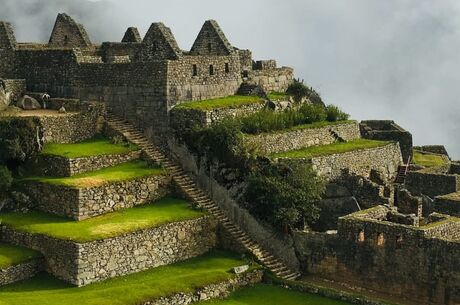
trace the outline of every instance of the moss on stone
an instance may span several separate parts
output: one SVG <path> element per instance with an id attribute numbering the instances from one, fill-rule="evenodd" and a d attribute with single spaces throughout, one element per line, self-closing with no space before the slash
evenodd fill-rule
<path id="1" fill-rule="evenodd" d="M 283 92 L 271 92 L 267 94 L 267 97 L 272 101 L 285 101 L 289 99 L 289 95 L 287 93 Z"/>
<path id="2" fill-rule="evenodd" d="M 344 142 L 339 142 L 327 145 L 314 146 L 302 149 L 273 154 L 269 157 L 276 158 L 288 158 L 295 159 L 299 158 L 310 159 L 316 157 L 349 152 L 358 150 L 376 148 L 384 146 L 390 143 L 386 141 L 379 141 L 363 139 L 352 140 L 354 141 Z"/>
<path id="3" fill-rule="evenodd" d="M 37 258 L 42 256 L 40 253 L 36 251 L 22 247 L 12 245 L 3 243 L 0 243 L 0 269 L 2 269 L 15 265 Z"/>
<path id="4" fill-rule="evenodd" d="M 192 109 L 206 111 L 219 108 L 235 108 L 251 104 L 260 104 L 264 102 L 260 97 L 256 96 L 245 96 L 233 95 L 235 96 L 230 96 L 222 98 L 213 99 L 183 103 L 175 107 L 178 109 Z"/>
<path id="5" fill-rule="evenodd" d="M 190 204 L 184 200 L 169 198 L 164 198 L 154 203 L 111 213 L 81 221 L 76 221 L 36 211 L 32 211 L 26 214 L 20 213 L 8 213 L 0 214 L 0 221 L 5 225 L 17 231 L 35 234 L 41 234 L 60 239 L 71 240 L 77 242 L 87 242 L 104 239 L 143 229 L 157 227 L 169 223 L 194 219 L 204 216 L 207 213 L 191 208 Z"/>

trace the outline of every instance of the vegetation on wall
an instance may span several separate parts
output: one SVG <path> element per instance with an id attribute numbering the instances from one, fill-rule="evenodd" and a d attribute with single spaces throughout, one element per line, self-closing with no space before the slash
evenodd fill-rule
<path id="1" fill-rule="evenodd" d="M 319 210 L 317 204 L 325 190 L 325 181 L 317 175 L 310 165 L 306 164 L 293 164 L 289 165 L 282 163 L 269 163 L 261 166 L 250 174 L 247 180 L 247 187 L 244 194 L 244 198 L 248 210 L 259 219 L 267 222 L 284 231 L 295 228 L 302 229 L 306 225 L 311 225 L 319 216 Z"/>
<path id="2" fill-rule="evenodd" d="M 314 104 L 316 104 L 324 106 L 324 104 L 320 95 L 320 94 L 311 87 L 307 87 L 304 83 L 298 80 L 293 80 L 295 81 L 291 84 L 290 84 L 286 92 L 286 93 L 290 95 L 298 102 L 299 102 L 304 98 L 308 99 Z"/>

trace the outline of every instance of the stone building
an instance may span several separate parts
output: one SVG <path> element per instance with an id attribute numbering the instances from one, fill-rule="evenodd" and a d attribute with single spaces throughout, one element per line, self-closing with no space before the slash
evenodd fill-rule
<path id="1" fill-rule="evenodd" d="M 136 28 L 128 28 L 121 42 L 104 42 L 99 45 L 92 43 L 83 26 L 65 14 L 59 14 L 54 25 L 48 44 L 26 43 L 17 43 L 10 23 L 0 22 L 0 79 L 26 79 L 27 91 L 46 92 L 53 96 L 103 101 L 107 103 L 108 109 L 142 127 L 150 136 L 161 134 L 168 130 L 168 111 L 176 104 L 188 101 L 222 97 L 235 94 L 243 83 L 260 85 L 267 91 L 284 91 L 293 79 L 293 69 L 285 67 L 278 68 L 274 60 L 253 62 L 251 51 L 238 49 L 231 45 L 215 20 L 210 20 L 205 22 L 190 51 L 184 51 L 178 45 L 170 29 L 162 23 L 153 23 L 142 40 Z"/>

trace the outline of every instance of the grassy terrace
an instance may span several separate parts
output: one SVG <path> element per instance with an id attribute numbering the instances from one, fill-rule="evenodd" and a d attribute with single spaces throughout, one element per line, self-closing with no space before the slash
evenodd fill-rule
<path id="1" fill-rule="evenodd" d="M 271 92 L 267 94 L 268 98 L 272 101 L 284 101 L 289 99 L 289 95 L 283 92 Z"/>
<path id="2" fill-rule="evenodd" d="M 260 284 L 253 287 L 239 290 L 234 293 L 228 298 L 224 300 L 216 300 L 197 303 L 201 305 L 277 305 L 281 304 L 286 305 L 348 305 L 349 303 L 329 299 L 321 296 L 289 290 L 280 287 Z"/>
<path id="3" fill-rule="evenodd" d="M 413 156 L 413 163 L 417 165 L 428 167 L 438 167 L 442 166 L 446 164 L 446 160 L 440 155 L 425 153 L 423 153 L 419 151 L 414 151 Z"/>
<path id="4" fill-rule="evenodd" d="M 153 299 L 181 292 L 192 292 L 198 287 L 202 287 L 214 283 L 221 282 L 236 276 L 228 271 L 232 268 L 246 263 L 237 256 L 226 252 L 216 251 L 199 257 L 175 264 L 151 269 L 143 272 L 117 278 L 79 288 L 71 287 L 53 278 L 46 274 L 42 274 L 32 279 L 0 288 L 0 305 L 7 305 L 91 305 L 137 305 Z"/>
<path id="5" fill-rule="evenodd" d="M 69 158 L 75 158 L 95 156 L 102 155 L 119 154 L 123 154 L 139 149 L 136 145 L 115 144 L 111 143 L 110 139 L 100 136 L 95 138 L 84 141 L 79 143 L 69 144 L 59 144 L 51 143 L 45 145 L 41 153 L 45 155 L 49 155 L 58 156 Z"/>
<path id="6" fill-rule="evenodd" d="M 314 146 L 298 150 L 294 150 L 286 152 L 272 154 L 270 157 L 275 158 L 293 158 L 291 159 L 301 158 L 310 159 L 314 157 L 324 156 L 329 155 L 348 152 L 358 150 L 374 148 L 381 147 L 391 142 L 362 139 L 355 140 L 343 143 L 339 142 L 327 145 Z"/>
<path id="7" fill-rule="evenodd" d="M 32 259 L 40 257 L 41 255 L 40 253 L 26 248 L 11 245 L 2 243 L 0 243 L 0 269 L 2 269 L 24 262 L 28 261 Z"/>
<path id="8" fill-rule="evenodd" d="M 236 95 L 232 96 L 221 98 L 199 101 L 184 103 L 181 104 L 176 107 L 178 109 L 192 109 L 206 111 L 219 108 L 236 108 L 245 105 L 260 103 L 263 103 L 263 101 L 260 97 L 254 96 L 243 96 Z"/>
<path id="9" fill-rule="evenodd" d="M 154 203 L 129 209 L 122 210 L 81 221 L 76 221 L 36 211 L 32 211 L 26 214 L 20 213 L 6 213 L 0 214 L 0 220 L 2 224 L 12 228 L 17 231 L 38 234 L 42 234 L 60 239 L 69 240 L 82 243 L 108 238 L 143 229 L 161 226 L 168 223 L 182 221 L 202 217 L 206 213 L 191 208 L 189 203 L 182 200 L 169 198 L 165 198 Z"/>
<path id="10" fill-rule="evenodd" d="M 91 172 L 84 173 L 69 177 L 36 177 L 34 176 L 21 179 L 18 181 L 34 181 L 79 188 L 92 187 L 99 186 L 107 183 L 119 181 L 130 180 L 143 177 L 160 175 L 165 174 L 165 170 L 161 168 L 148 166 L 147 162 L 138 160 L 134 160 L 111 167 Z"/>
<path id="11" fill-rule="evenodd" d="M 293 127 L 286 129 L 277 130 L 270 132 L 266 132 L 271 134 L 276 133 L 283 133 L 291 131 L 320 128 L 330 126 L 340 125 L 345 124 L 355 123 L 357 121 L 351 120 L 343 120 L 345 121 L 340 121 L 332 122 L 326 121 L 316 122 L 308 124 L 297 125 Z"/>

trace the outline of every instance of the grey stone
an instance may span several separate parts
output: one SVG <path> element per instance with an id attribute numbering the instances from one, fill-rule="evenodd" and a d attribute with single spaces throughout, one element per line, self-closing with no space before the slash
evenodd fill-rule
<path id="1" fill-rule="evenodd" d="M 41 106 L 39 102 L 34 98 L 27 95 L 24 95 L 18 102 L 17 106 L 25 110 L 34 110 L 41 109 Z"/>

